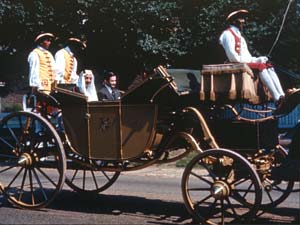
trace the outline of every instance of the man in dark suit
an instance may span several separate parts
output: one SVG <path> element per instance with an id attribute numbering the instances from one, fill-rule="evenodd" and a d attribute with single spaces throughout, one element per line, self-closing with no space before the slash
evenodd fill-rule
<path id="1" fill-rule="evenodd" d="M 109 72 L 105 74 L 104 82 L 103 83 L 103 87 L 99 90 L 98 95 L 99 100 L 102 101 L 119 101 L 121 96 L 121 94 L 120 90 L 117 89 L 117 75 L 112 72 Z"/>

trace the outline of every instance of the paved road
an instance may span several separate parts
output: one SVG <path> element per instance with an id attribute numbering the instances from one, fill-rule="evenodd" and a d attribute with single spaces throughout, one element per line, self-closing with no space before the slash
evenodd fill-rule
<path id="1" fill-rule="evenodd" d="M 182 170 L 155 166 L 134 172 L 129 172 L 120 176 L 116 183 L 102 194 L 92 198 L 76 194 L 65 185 L 64 189 L 49 207 L 38 211 L 28 210 L 22 210 L 14 208 L 0 196 L 0 224 L 10 225 L 11 224 L 150 224 L 191 224 L 192 220 L 186 210 L 181 195 L 180 186 Z M 300 197 L 299 193 L 292 193 L 288 199 L 282 204 L 268 213 L 263 214 L 253 223 L 266 224 L 275 224 L 300 223 Z M 299 182 L 296 187 L 299 188 Z"/>

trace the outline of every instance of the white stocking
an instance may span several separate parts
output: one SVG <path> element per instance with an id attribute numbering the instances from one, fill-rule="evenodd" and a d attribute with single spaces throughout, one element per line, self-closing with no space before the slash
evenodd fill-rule
<path id="1" fill-rule="evenodd" d="M 273 81 L 273 83 L 275 86 L 280 95 L 284 96 L 285 94 L 283 90 L 279 79 L 274 69 L 275 68 L 270 68 L 269 67 L 268 72 L 270 76 Z"/>
<path id="2" fill-rule="evenodd" d="M 272 79 L 271 79 L 270 75 L 267 70 L 268 69 L 265 69 L 259 73 L 260 77 L 260 79 L 265 86 L 267 87 L 271 94 L 274 101 L 278 101 L 281 95 L 277 90 L 274 84 Z"/>

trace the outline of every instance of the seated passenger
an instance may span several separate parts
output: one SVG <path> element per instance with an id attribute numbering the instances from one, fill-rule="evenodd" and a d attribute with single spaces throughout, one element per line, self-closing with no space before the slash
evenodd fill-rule
<path id="1" fill-rule="evenodd" d="M 98 98 L 94 82 L 94 76 L 91 70 L 85 70 L 80 73 L 77 85 L 79 90 L 78 91 L 88 97 L 88 101 L 98 101 Z"/>
<path id="2" fill-rule="evenodd" d="M 284 98 L 285 94 L 283 90 L 279 79 L 272 65 L 268 60 L 267 56 L 254 57 L 249 53 L 247 44 L 244 38 L 241 33 L 245 22 L 245 17 L 248 12 L 249 11 L 241 9 L 230 13 L 226 19 L 229 23 L 229 27 L 222 33 L 219 39 L 220 43 L 223 47 L 227 56 L 227 57 L 230 62 L 247 63 L 251 69 L 257 69 L 259 72 L 259 77 L 263 84 L 267 87 L 270 92 L 272 97 L 276 104 L 276 106 L 279 106 Z"/>
<path id="3" fill-rule="evenodd" d="M 112 72 L 107 72 L 105 75 L 103 83 L 103 87 L 99 90 L 98 95 L 100 101 L 119 101 L 121 96 L 121 92 L 118 88 L 117 90 L 117 75 Z"/>

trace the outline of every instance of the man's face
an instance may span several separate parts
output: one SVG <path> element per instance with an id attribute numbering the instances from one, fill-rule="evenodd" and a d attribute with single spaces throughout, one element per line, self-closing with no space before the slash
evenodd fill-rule
<path id="1" fill-rule="evenodd" d="M 245 19 L 243 18 L 238 18 L 237 21 L 239 25 L 241 30 L 242 30 L 245 24 Z"/>
<path id="2" fill-rule="evenodd" d="M 44 48 L 46 49 L 50 49 L 49 48 L 51 44 L 51 39 L 46 39 L 42 41 L 40 45 Z"/>
<path id="3" fill-rule="evenodd" d="M 85 82 L 86 86 L 90 85 L 92 81 L 92 75 L 90 74 L 86 74 L 85 77 Z"/>
<path id="4" fill-rule="evenodd" d="M 109 86 L 112 88 L 116 88 L 117 80 L 116 76 L 111 76 L 108 81 Z"/>

